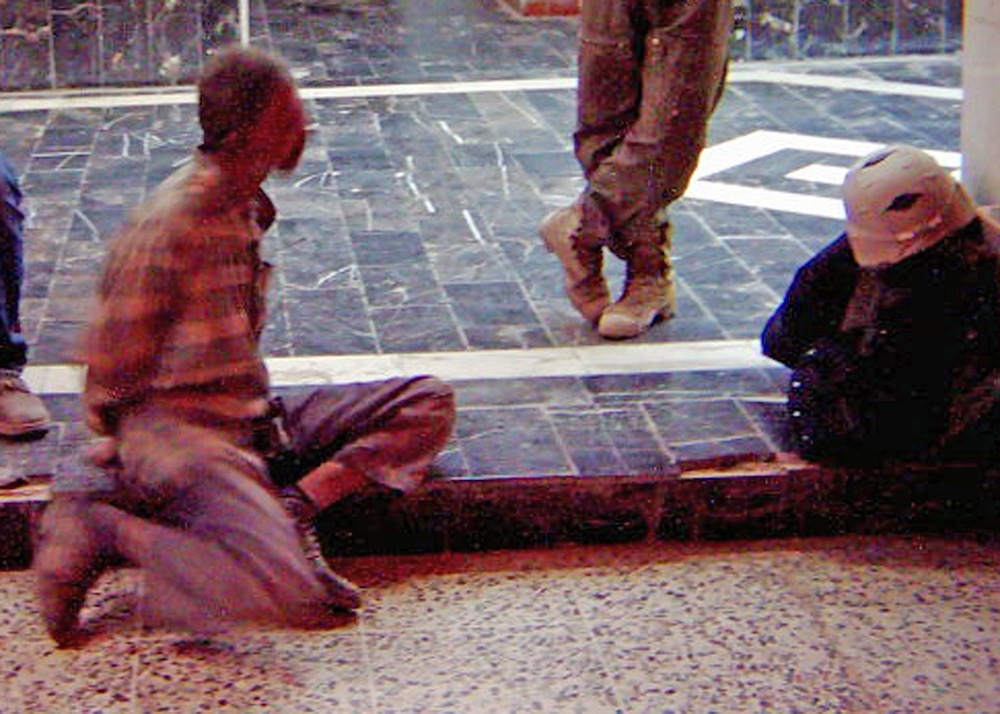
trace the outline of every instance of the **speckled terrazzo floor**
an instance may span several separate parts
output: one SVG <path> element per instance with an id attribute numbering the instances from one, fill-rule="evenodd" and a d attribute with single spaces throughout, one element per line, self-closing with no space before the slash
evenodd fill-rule
<path id="1" fill-rule="evenodd" d="M 366 603 L 356 620 L 325 631 L 243 631 L 196 642 L 175 634 L 143 630 L 133 612 L 132 594 L 140 584 L 132 571 L 120 571 L 103 580 L 85 612 L 96 635 L 81 651 L 55 651 L 44 635 L 30 593 L 30 575 L 20 572 L 0 573 L 0 607 L 7 636 L 0 654 L 0 710 L 7 712 L 688 712 L 988 712 L 1000 709 L 1000 547 L 995 539 L 854 538 L 568 549 L 465 555 L 349 559 L 337 564 L 366 588 Z"/>

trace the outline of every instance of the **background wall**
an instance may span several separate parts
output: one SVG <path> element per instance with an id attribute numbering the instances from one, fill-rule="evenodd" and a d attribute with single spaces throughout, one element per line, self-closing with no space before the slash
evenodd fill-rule
<path id="1" fill-rule="evenodd" d="M 211 48 L 237 36 L 236 0 L 0 0 L 0 90 L 76 87 L 171 84 L 188 79 L 199 70 L 202 59 Z"/>
<path id="2" fill-rule="evenodd" d="M 0 0 L 0 90 L 141 85 L 166 85 L 191 81 L 212 49 L 238 37 L 237 0 Z M 363 81 L 350 57 L 359 44 L 383 46 L 387 66 L 404 68 L 409 57 L 439 53 L 438 63 L 452 67 L 464 60 L 493 62 L 498 76 L 511 73 L 503 58 L 505 51 L 516 47 L 520 20 L 510 16 L 508 31 L 497 35 L 497 47 L 463 47 L 461 25 L 428 27 L 412 37 L 386 35 L 383 18 L 396 15 L 431 16 L 426 6 L 462 5 L 456 17 L 500 13 L 499 0 L 252 0 L 250 24 L 254 42 L 270 45 L 294 59 L 297 66 L 324 65 L 317 71 L 310 70 L 303 83 Z M 963 0 L 737 0 L 737 21 L 732 55 L 741 60 L 953 52 L 961 48 Z M 575 61 L 575 24 L 559 17 L 530 20 L 551 24 L 556 65 Z M 460 53 L 478 51 L 475 58 Z"/>
<path id="3" fill-rule="evenodd" d="M 810 57 L 952 52 L 961 48 L 963 0 L 736 0 L 738 24 L 733 56 L 743 59 L 805 58 Z"/>
<path id="4" fill-rule="evenodd" d="M 1000 121 L 1000 104 L 996 101 L 1000 88 L 1000 4 L 995 0 L 968 0 L 967 19 L 963 57 L 963 86 L 964 96 L 961 137 L 963 157 L 963 180 L 979 203 L 996 207 L 994 215 L 1000 220 L 1000 143 L 996 139 L 996 129 Z"/>

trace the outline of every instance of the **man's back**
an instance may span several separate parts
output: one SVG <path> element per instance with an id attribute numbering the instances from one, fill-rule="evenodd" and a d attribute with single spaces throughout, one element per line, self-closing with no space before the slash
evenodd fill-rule
<path id="1" fill-rule="evenodd" d="M 100 286 L 95 311 L 86 336 L 84 360 L 88 367 L 85 401 L 93 425 L 102 433 L 113 432 L 121 409 L 150 401 L 191 411 L 193 419 L 245 419 L 261 415 L 266 407 L 267 375 L 256 345 L 264 315 L 264 268 L 257 250 L 262 230 L 255 219 L 256 201 L 228 199 L 226 186 L 210 159 L 197 152 L 193 160 L 164 182 L 136 212 L 113 243 Z"/>

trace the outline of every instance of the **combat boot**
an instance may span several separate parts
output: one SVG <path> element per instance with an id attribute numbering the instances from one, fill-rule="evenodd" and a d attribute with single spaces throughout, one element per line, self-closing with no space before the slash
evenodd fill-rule
<path id="1" fill-rule="evenodd" d="M 669 226 L 664 226 L 649 240 L 633 244 L 628 248 L 626 279 L 623 293 L 620 299 L 605 309 L 598 323 L 598 334 L 608 339 L 624 339 L 636 337 L 644 333 L 658 320 L 671 318 L 676 312 L 676 290 L 669 258 Z"/>
<path id="2" fill-rule="evenodd" d="M 603 249 L 601 240 L 587 237 L 582 230 L 582 211 L 578 202 L 569 206 L 557 209 L 549 214 L 541 223 L 539 233 L 548 250 L 556 255 L 562 263 L 565 274 L 565 290 L 572 304 L 588 322 L 595 325 L 610 302 L 610 297 L 603 273 Z"/>
<path id="3" fill-rule="evenodd" d="M 41 399 L 30 390 L 17 370 L 0 369 L 0 436 L 17 437 L 43 433 L 48 429 L 51 419 L 50 415 Z"/>
<path id="4" fill-rule="evenodd" d="M 305 493 L 295 485 L 284 487 L 278 496 L 287 514 L 292 517 L 303 553 L 310 564 L 316 577 L 326 590 L 327 596 L 326 605 L 332 609 L 348 611 L 356 610 L 361 604 L 361 594 L 356 585 L 333 570 L 328 563 L 323 553 L 319 537 L 313 522 L 318 513 L 316 507 Z"/>

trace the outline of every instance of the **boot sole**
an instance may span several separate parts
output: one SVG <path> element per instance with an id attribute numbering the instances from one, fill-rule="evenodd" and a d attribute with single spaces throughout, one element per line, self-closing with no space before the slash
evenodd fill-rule
<path id="1" fill-rule="evenodd" d="M 45 432 L 51 427 L 51 421 L 47 419 L 34 422 L 29 422 L 16 424 L 0 422 L 0 436 L 9 437 L 16 437 L 25 436 Z"/>
<path id="2" fill-rule="evenodd" d="M 621 340 L 634 338 L 646 333 L 653 326 L 658 323 L 672 318 L 675 314 L 674 310 L 668 307 L 655 312 L 648 322 L 644 324 L 624 318 L 618 319 L 616 315 L 602 316 L 598 326 L 598 332 L 600 336 L 610 340 Z"/>

